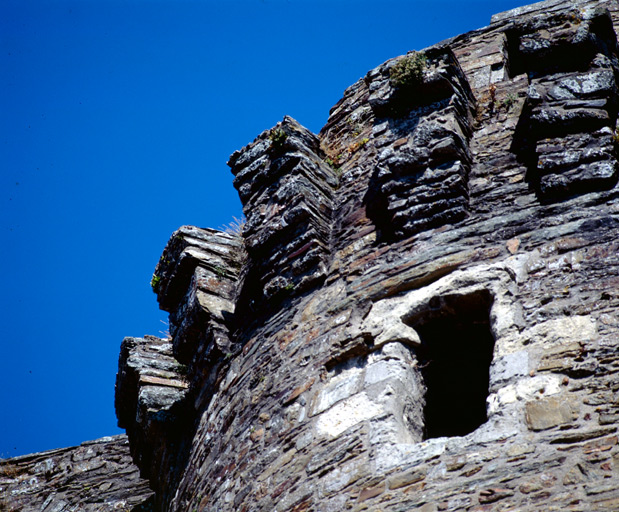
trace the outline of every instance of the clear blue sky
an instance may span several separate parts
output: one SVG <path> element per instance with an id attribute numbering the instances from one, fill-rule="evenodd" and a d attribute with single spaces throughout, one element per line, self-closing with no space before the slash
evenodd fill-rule
<path id="1" fill-rule="evenodd" d="M 316 133 L 347 86 L 389 58 L 489 24 L 491 14 L 529 3 L 525 0 L 462 1 L 264 0 L 126 0 L 1 0 L 0 5 L 0 221 L 1 314 L 0 375 L 0 458 L 78 444 L 82 441 L 119 433 L 113 407 L 114 385 L 120 343 L 124 336 L 160 335 L 167 315 L 160 311 L 148 281 L 172 231 L 184 224 L 218 228 L 242 213 L 226 162 L 230 154 L 288 114 Z"/>

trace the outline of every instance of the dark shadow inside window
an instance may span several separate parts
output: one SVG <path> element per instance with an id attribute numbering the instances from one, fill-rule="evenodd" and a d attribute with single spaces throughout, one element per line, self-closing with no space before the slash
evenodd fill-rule
<path id="1" fill-rule="evenodd" d="M 422 342 L 417 352 L 422 374 L 427 390 L 425 400 L 424 416 L 425 420 L 424 439 L 446 436 L 463 436 L 475 430 L 487 420 L 486 402 L 489 384 L 489 367 L 492 360 L 494 341 L 490 328 L 489 315 L 493 297 L 486 291 L 464 296 L 448 296 L 433 299 L 430 304 L 430 310 L 413 325 L 419 334 Z"/>

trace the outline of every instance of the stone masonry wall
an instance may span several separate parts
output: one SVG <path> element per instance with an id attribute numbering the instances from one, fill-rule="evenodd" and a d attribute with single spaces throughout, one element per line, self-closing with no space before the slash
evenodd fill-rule
<path id="1" fill-rule="evenodd" d="M 116 510 L 136 512 L 149 512 L 154 510 L 154 494 L 148 487 L 148 482 L 140 477 L 138 468 L 132 463 L 127 436 L 118 435 L 84 443 L 76 447 L 59 449 L 7 459 L 0 461 L 0 510 L 10 512 L 58 512 L 81 511 L 106 512 Z"/>
<path id="2" fill-rule="evenodd" d="M 118 423 L 127 429 L 132 457 L 156 494 L 150 496 L 132 468 L 125 488 L 109 474 L 127 461 L 125 438 L 9 461 L 0 483 L 17 510 L 29 510 L 24 497 L 46 510 L 108 510 L 111 505 L 167 511 L 303 512 L 356 511 L 619 511 L 619 178 L 617 120 L 619 109 L 619 5 L 616 0 L 550 0 L 493 16 L 489 26 L 385 62 L 347 89 L 317 136 L 289 117 L 231 156 L 229 164 L 248 220 L 240 234 L 185 226 L 173 234 L 152 277 L 160 307 L 170 313 L 170 338 L 127 338 L 122 343 L 116 387 Z M 78 471 L 56 461 L 70 458 L 95 461 L 88 479 L 100 492 L 77 497 Z M 126 450 L 108 464 L 104 447 L 119 444 Z"/>
<path id="3" fill-rule="evenodd" d="M 131 445 L 131 452 L 143 475 L 158 492 L 158 507 L 170 498 L 186 465 L 196 423 L 200 413 L 209 402 L 230 359 L 239 348 L 230 335 L 229 326 L 233 320 L 235 307 L 232 300 L 236 295 L 236 284 L 245 252 L 239 236 L 214 230 L 183 226 L 173 234 L 156 268 L 151 284 L 162 309 L 170 312 L 170 340 L 148 336 L 143 339 L 127 338 L 122 342 L 116 386 L 116 410 L 120 426 L 126 429 Z"/>
<path id="4" fill-rule="evenodd" d="M 171 312 L 171 340 L 124 341 L 117 387 L 118 417 L 128 430 L 134 457 L 156 492 L 156 505 L 165 511 L 505 511 L 619 511 L 619 198 L 617 152 L 619 6 L 616 1 L 548 1 L 495 15 L 489 26 L 425 48 L 421 76 L 406 84 L 394 80 L 394 73 L 420 56 L 414 53 L 387 61 L 347 89 L 318 136 L 288 117 L 231 157 L 230 163 L 247 218 L 242 237 L 184 227 L 182 245 L 174 234 L 155 273 L 154 284 L 162 308 Z M 172 355 L 184 369 L 181 376 L 153 374 Z M 165 354 L 148 364 L 135 363 L 153 347 L 168 343 Z"/>

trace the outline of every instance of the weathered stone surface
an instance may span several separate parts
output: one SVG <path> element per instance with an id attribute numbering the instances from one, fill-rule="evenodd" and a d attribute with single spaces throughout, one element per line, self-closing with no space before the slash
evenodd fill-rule
<path id="1" fill-rule="evenodd" d="M 226 298 L 235 310 L 224 323 L 232 352 L 227 364 L 212 367 L 206 399 L 195 402 L 195 423 L 187 435 L 186 458 L 174 492 L 159 492 L 159 503 L 167 510 L 433 510 L 604 510 L 617 501 L 619 457 L 617 453 L 619 301 L 619 201 L 614 130 L 617 116 L 617 50 L 615 30 L 619 8 L 615 2 L 553 0 L 496 16 L 490 26 L 425 49 L 428 64 L 423 81 L 405 89 L 393 86 L 389 70 L 408 57 L 399 57 L 378 67 L 346 91 L 317 137 L 288 117 L 231 157 L 230 163 L 248 220 L 244 233 L 248 259 Z M 212 302 L 197 301 L 196 310 L 210 311 Z"/>
<path id="2" fill-rule="evenodd" d="M 427 70 L 422 82 L 412 91 L 403 91 L 393 86 L 389 78 L 390 70 L 405 57 L 393 60 L 369 73 L 366 79 L 370 92 L 368 102 L 377 116 L 371 139 L 378 153 L 376 168 L 371 178 L 370 191 L 377 190 L 368 199 L 368 213 L 378 226 L 380 236 L 387 239 L 400 239 L 423 230 L 462 220 L 468 215 L 468 176 L 470 168 L 470 156 L 468 143 L 472 130 L 472 121 L 476 107 L 468 82 L 449 48 L 437 48 L 423 52 L 427 59 Z"/>
<path id="3" fill-rule="evenodd" d="M 521 24 L 510 36 L 513 40 L 510 58 L 523 71 L 527 71 L 531 78 L 518 135 L 521 158 L 529 162 L 529 179 L 543 201 L 553 201 L 578 193 L 610 188 L 616 184 L 619 174 L 614 135 L 618 107 L 615 74 L 618 67 L 616 37 L 612 28 L 611 14 L 603 9 L 585 9 L 554 14 L 542 25 L 537 21 Z"/>
<path id="4" fill-rule="evenodd" d="M 526 419 L 530 428 L 535 431 L 548 429 L 563 424 L 570 424 L 576 420 L 578 416 L 576 408 L 571 404 L 567 400 L 555 397 L 551 397 L 545 399 L 528 402 L 526 405 Z"/>
<path id="5" fill-rule="evenodd" d="M 619 6 L 615 0 L 550 0 L 495 16 L 489 26 L 424 49 L 427 66 L 411 85 L 392 80 L 391 71 L 412 57 L 400 56 L 378 67 L 345 91 L 318 136 L 288 117 L 233 155 L 229 161 L 248 221 L 241 236 L 185 226 L 172 236 L 152 279 L 161 307 L 170 312 L 171 339 L 128 339 L 123 343 L 117 382 L 117 408 L 120 424 L 127 428 L 133 456 L 156 493 L 153 505 L 167 511 L 339 511 L 343 510 L 604 511 L 616 509 L 619 498 L 619 198 L 616 129 L 619 106 L 617 33 Z"/>
<path id="6" fill-rule="evenodd" d="M 183 226 L 174 233 L 168 243 L 153 275 L 152 285 L 162 309 L 170 313 L 170 333 L 174 348 L 174 356 L 184 364 L 189 364 L 194 358 L 195 352 L 210 352 L 214 346 L 219 352 L 228 353 L 234 350 L 228 338 L 226 323 L 230 321 L 235 311 L 234 299 L 242 263 L 247 259 L 240 234 L 225 233 L 214 230 Z"/>
<path id="7" fill-rule="evenodd" d="M 283 297 L 295 295 L 325 280 L 328 263 L 334 192 L 338 184 L 337 173 L 327 164 L 318 138 L 291 118 L 286 116 L 283 121 L 270 130 L 264 132 L 251 144 L 231 156 L 229 163 L 235 176 L 234 184 L 243 203 L 247 223 L 244 230 L 245 244 L 249 257 L 248 273 L 244 283 L 243 306 L 254 312 Z"/>
<path id="8" fill-rule="evenodd" d="M 161 493 L 166 486 L 174 481 L 174 468 L 183 454 L 179 448 L 183 433 L 190 428 L 189 406 L 187 400 L 189 386 L 186 380 L 186 368 L 173 357 L 171 341 L 149 336 L 143 338 L 125 338 L 122 344 L 116 386 L 116 411 L 120 428 L 126 428 L 131 445 L 131 452 L 143 476 L 155 483 Z"/>
<path id="9" fill-rule="evenodd" d="M 153 510 L 153 493 L 148 487 L 148 483 L 140 477 L 138 468 L 133 464 L 129 450 L 129 444 L 126 435 L 117 435 L 83 443 L 77 447 L 57 449 L 35 454 L 0 460 L 0 510 L 11 512 L 66 512 L 78 510 L 93 511 L 130 510 L 134 512 L 144 512 Z"/>

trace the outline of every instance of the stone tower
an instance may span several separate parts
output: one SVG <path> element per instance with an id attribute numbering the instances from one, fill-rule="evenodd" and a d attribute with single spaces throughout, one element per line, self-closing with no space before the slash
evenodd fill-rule
<path id="1" fill-rule="evenodd" d="M 247 221 L 240 234 L 184 226 L 171 236 L 151 281 L 161 308 L 169 312 L 171 340 L 127 338 L 122 343 L 115 402 L 120 426 L 126 428 L 133 458 L 155 493 L 151 506 L 166 511 L 386 511 L 619 511 L 619 177 L 617 120 L 619 109 L 619 4 L 615 1 L 551 0 L 496 15 L 489 26 L 385 62 L 347 89 L 317 136 L 288 117 L 232 155 L 229 162 Z"/>

